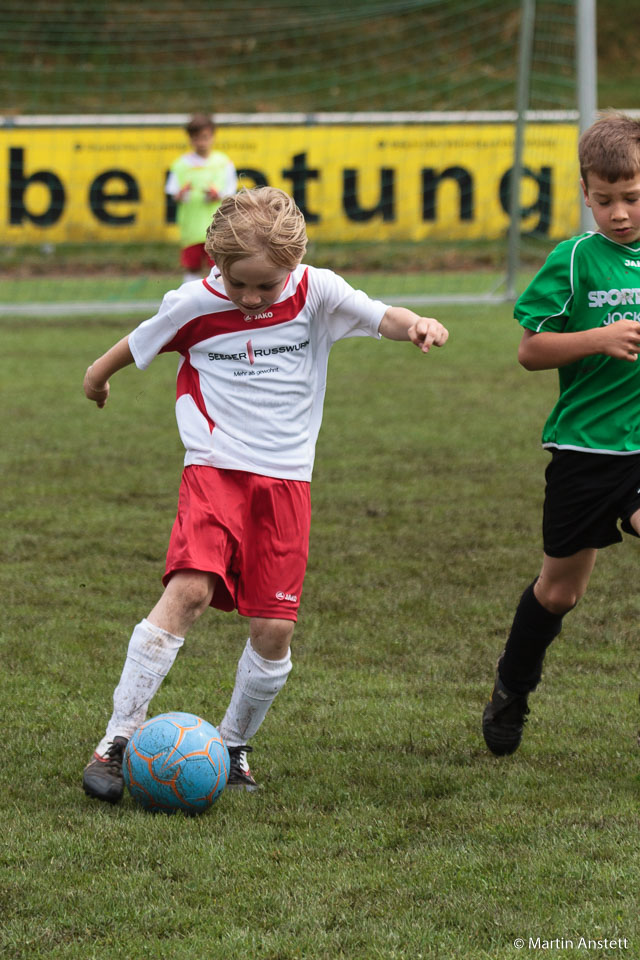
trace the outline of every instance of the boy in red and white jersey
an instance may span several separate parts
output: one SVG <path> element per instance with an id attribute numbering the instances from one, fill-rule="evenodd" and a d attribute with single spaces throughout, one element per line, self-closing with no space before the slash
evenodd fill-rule
<path id="1" fill-rule="evenodd" d="M 297 616 L 307 559 L 310 518 L 309 488 L 325 390 L 328 355 L 333 343 L 348 337 L 367 336 L 411 341 L 424 353 L 447 342 L 448 332 L 438 321 L 370 299 L 331 271 L 301 265 L 307 242 L 303 215 L 286 192 L 263 186 L 224 199 L 208 231 L 207 251 L 216 264 L 207 279 L 188 283 L 166 295 L 157 314 L 136 328 L 88 368 L 83 386 L 87 397 L 103 407 L 109 395 L 109 377 L 129 363 L 145 369 L 159 352 L 178 352 L 176 415 L 186 453 L 177 514 L 169 544 L 162 597 L 132 633 L 108 728 L 83 776 L 85 793 L 115 803 L 123 793 L 122 756 L 128 740 L 145 719 L 148 705 L 174 661 L 189 628 L 208 606 L 236 611 L 249 619 L 249 637 L 239 662 L 231 702 L 219 726 L 232 758 L 229 785 L 251 790 L 257 788 L 247 763 L 248 741 L 255 734 L 291 669 L 290 645 Z"/>

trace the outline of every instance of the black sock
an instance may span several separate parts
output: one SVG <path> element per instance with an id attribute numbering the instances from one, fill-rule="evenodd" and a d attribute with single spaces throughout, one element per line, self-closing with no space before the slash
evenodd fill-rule
<path id="1" fill-rule="evenodd" d="M 537 579 L 524 590 L 516 611 L 507 643 L 499 665 L 500 678 L 509 691 L 519 694 L 526 694 L 536 687 L 541 677 L 543 661 L 547 648 L 561 630 L 563 616 L 552 613 L 542 606 L 535 596 L 533 589 Z"/>

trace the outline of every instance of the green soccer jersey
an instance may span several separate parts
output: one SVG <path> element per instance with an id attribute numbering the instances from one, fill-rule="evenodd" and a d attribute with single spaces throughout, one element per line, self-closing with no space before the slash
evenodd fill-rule
<path id="1" fill-rule="evenodd" d="M 625 318 L 640 322 L 640 246 L 626 246 L 608 239 L 602 234 L 590 232 L 560 243 L 516 303 L 514 314 L 521 325 L 530 331 L 575 332 L 603 326 Z M 628 454 L 640 452 L 640 361 L 627 361 L 598 354 L 559 368 L 559 397 L 543 428 L 542 441 L 544 447 L 603 453 Z"/>
<path id="2" fill-rule="evenodd" d="M 172 165 L 168 187 L 169 192 L 175 192 L 186 185 L 190 185 L 190 189 L 182 201 L 178 205 L 177 218 L 182 248 L 204 242 L 207 230 L 217 209 L 220 205 L 220 201 L 210 201 L 206 196 L 207 188 L 214 187 L 222 198 L 235 192 L 237 183 L 235 169 L 227 156 L 219 151 L 212 151 L 207 158 L 201 158 L 193 153 L 183 155 Z"/>

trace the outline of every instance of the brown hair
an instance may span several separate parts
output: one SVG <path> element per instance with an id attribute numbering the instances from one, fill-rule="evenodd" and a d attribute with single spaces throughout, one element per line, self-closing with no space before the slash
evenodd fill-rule
<path id="1" fill-rule="evenodd" d="M 610 184 L 620 180 L 631 180 L 640 173 L 640 121 L 616 111 L 608 111 L 601 114 L 594 124 L 583 133 L 579 142 L 579 152 L 580 174 L 586 186 L 588 186 L 588 174 L 593 173 Z"/>
<path id="2" fill-rule="evenodd" d="M 210 129 L 215 132 L 215 122 L 211 117 L 205 114 L 200 113 L 194 114 L 184 128 L 190 138 L 204 129 Z"/>
<path id="3" fill-rule="evenodd" d="M 224 198 L 207 232 L 205 249 L 221 270 L 239 260 L 263 253 L 277 266 L 292 270 L 302 261 L 307 245 L 306 225 L 303 214 L 289 195 L 280 189 L 269 187 L 258 187 L 251 189 L 243 189 L 231 196 Z"/>

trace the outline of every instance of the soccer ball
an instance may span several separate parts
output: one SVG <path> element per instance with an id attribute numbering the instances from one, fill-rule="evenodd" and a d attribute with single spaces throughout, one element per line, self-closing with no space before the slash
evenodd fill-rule
<path id="1" fill-rule="evenodd" d="M 171 712 L 154 717 L 143 724 L 128 742 L 123 759 L 123 774 L 125 783 L 133 799 L 146 810 L 171 813 L 180 810 L 193 814 L 202 813 L 212 805 L 226 785 L 230 763 L 228 751 L 218 730 L 202 718 L 189 713 Z"/>

